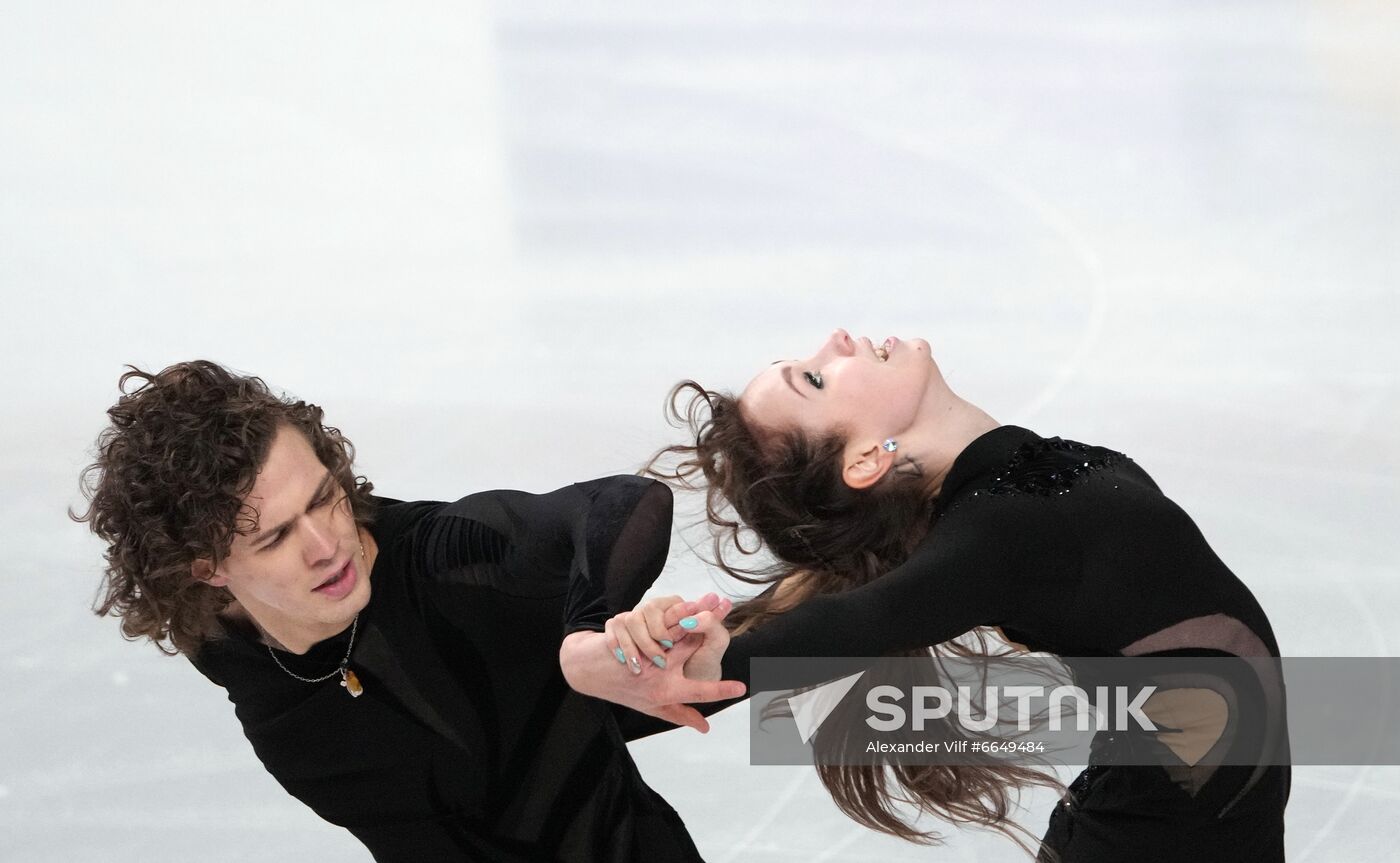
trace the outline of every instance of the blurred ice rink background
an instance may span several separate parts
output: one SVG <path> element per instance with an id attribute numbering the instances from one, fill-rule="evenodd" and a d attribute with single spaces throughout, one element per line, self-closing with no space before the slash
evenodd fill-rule
<path id="1" fill-rule="evenodd" d="M 27 861 L 253 860 L 310 863 L 370 860 L 362 846 L 285 794 L 256 760 L 223 696 L 184 661 L 120 639 L 115 621 L 90 614 L 100 569 L 99 544 L 65 517 L 124 362 L 154 369 L 192 356 L 217 359 L 322 405 L 360 448 L 360 466 L 386 495 L 445 499 L 497 486 L 539 490 L 636 467 L 653 449 L 679 438 L 662 420 L 662 396 L 681 377 L 736 389 L 770 359 L 810 354 L 831 329 L 928 338 L 952 387 L 1002 422 L 1124 450 L 1149 469 L 1264 604 L 1286 655 L 1396 655 L 1399 462 L 1396 329 L 1400 327 L 1400 7 L 1385 2 L 973 3 L 630 3 L 262 4 L 10 2 L 0 12 L 0 285 L 3 295 L 0 542 L 0 860 Z M 946 849 L 924 849 L 860 829 L 838 813 L 809 768 L 747 767 L 747 711 L 721 714 L 708 739 L 684 729 L 633 745 L 645 778 L 680 811 L 709 861 L 1022 861 L 999 835 L 951 830 Z M 1297 767 L 1288 817 L 1290 861 L 1382 860 L 1400 841 L 1400 768 Z M 687 547 L 704 537 L 680 530 L 661 587 L 696 594 L 718 583 Z M 1039 836 L 1054 800 L 1027 796 L 1020 821 Z"/>

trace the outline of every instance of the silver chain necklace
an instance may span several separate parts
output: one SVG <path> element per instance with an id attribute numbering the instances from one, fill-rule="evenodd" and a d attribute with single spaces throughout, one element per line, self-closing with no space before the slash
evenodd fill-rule
<path id="1" fill-rule="evenodd" d="M 271 645 L 267 645 L 269 654 L 280 668 L 289 675 L 304 682 L 317 683 L 329 679 L 339 673 L 342 678 L 340 685 L 346 688 L 353 697 L 359 697 L 363 692 L 363 688 L 358 678 L 353 671 L 348 668 L 348 663 L 356 632 L 358 617 L 358 612 L 352 623 L 352 632 L 345 656 L 337 669 L 319 678 L 305 678 L 290 671 L 277 657 Z"/>

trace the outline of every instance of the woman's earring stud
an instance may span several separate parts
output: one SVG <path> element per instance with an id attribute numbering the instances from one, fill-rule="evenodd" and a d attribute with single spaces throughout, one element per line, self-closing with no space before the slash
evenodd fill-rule
<path id="1" fill-rule="evenodd" d="M 889 452 L 895 452 L 897 449 L 897 444 L 895 440 L 891 439 L 886 439 L 882 445 L 885 450 Z"/>

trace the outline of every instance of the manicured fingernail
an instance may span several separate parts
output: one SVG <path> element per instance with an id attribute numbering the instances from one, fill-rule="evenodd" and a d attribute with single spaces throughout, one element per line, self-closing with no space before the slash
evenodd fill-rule
<path id="1" fill-rule="evenodd" d="M 679 621 L 679 625 L 686 630 L 692 630 L 699 624 L 696 618 L 692 616 L 684 617 Z"/>
<path id="2" fill-rule="evenodd" d="M 619 662 L 626 665 L 626 659 L 623 650 L 619 647 L 614 649 L 614 654 Z"/>
<path id="3" fill-rule="evenodd" d="M 657 655 L 652 657 L 653 663 L 658 667 L 664 669 L 666 666 L 666 662 L 663 656 Z"/>
<path id="4" fill-rule="evenodd" d="M 640 674 L 641 670 L 640 663 L 636 656 L 630 658 L 630 667 L 633 674 Z"/>
<path id="5" fill-rule="evenodd" d="M 666 639 L 661 639 L 660 644 L 666 649 L 671 649 L 674 645 L 673 641 Z"/>

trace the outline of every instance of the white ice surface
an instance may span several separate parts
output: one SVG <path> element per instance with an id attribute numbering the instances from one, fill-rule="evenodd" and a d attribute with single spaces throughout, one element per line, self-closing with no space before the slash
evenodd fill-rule
<path id="1" fill-rule="evenodd" d="M 537 490 L 633 468 L 676 435 L 661 419 L 662 394 L 683 376 L 735 389 L 768 360 L 810 354 L 830 328 L 928 337 L 952 386 L 1002 421 L 1127 451 L 1152 473 L 1262 601 L 1286 655 L 1396 655 L 1400 593 L 1397 268 L 1400 255 L 1400 18 L 1393 3 L 681 3 L 317 4 L 79 3 L 32 0 L 0 10 L 0 355 L 8 385 L 0 409 L 0 860 L 31 862 L 177 860 L 368 861 L 362 846 L 285 794 L 254 758 L 224 697 L 183 661 L 120 639 L 115 622 L 92 616 L 101 548 L 64 515 L 125 361 L 149 368 L 196 356 L 218 359 L 327 406 L 386 495 L 446 498 L 500 485 Z M 1004 838 L 955 831 L 941 853 L 863 831 L 837 813 L 809 768 L 748 767 L 745 711 L 718 716 L 709 739 L 684 729 L 633 745 L 644 775 L 682 814 L 710 861 L 1023 860 Z M 1290 861 L 1382 860 L 1400 841 L 1400 768 L 1297 767 L 1288 817 Z M 716 583 L 687 548 L 683 533 L 659 587 L 694 594 Z M 1020 820 L 1039 836 L 1052 798 L 1030 796 Z"/>

